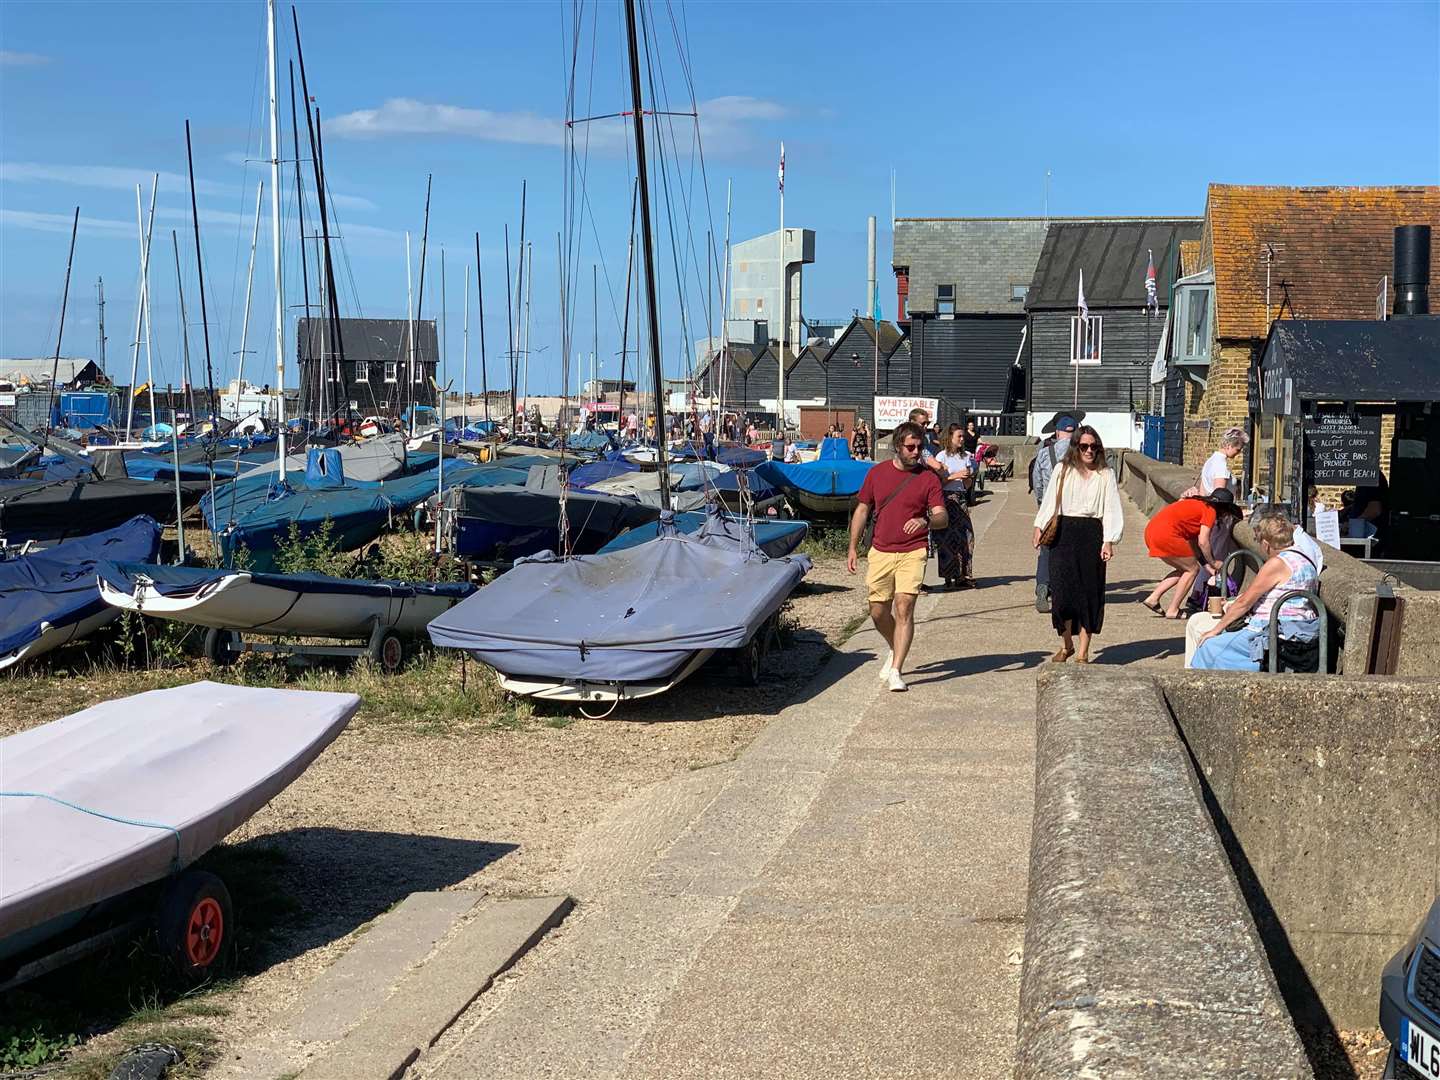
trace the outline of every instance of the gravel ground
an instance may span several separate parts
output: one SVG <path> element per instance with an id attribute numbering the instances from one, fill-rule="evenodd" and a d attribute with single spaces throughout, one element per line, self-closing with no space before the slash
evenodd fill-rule
<path id="1" fill-rule="evenodd" d="M 229 1013 L 208 1018 L 204 1025 L 220 1037 L 220 1054 L 256 1030 L 350 944 L 358 930 L 413 891 L 459 887 L 499 894 L 535 895 L 560 889 L 574 838 L 633 791 L 676 774 L 733 759 L 784 705 L 795 699 L 857 622 L 863 610 L 862 579 L 846 575 L 841 555 L 823 553 L 782 614 L 783 647 L 770 657 L 760 687 L 738 687 L 728 667 L 703 668 L 676 692 L 624 707 L 606 720 L 591 720 L 558 706 L 543 706 L 532 715 L 424 728 L 422 733 L 392 724 L 366 723 L 364 708 L 349 729 L 294 784 L 232 836 L 229 844 L 242 857 L 247 851 L 268 857 L 252 863 L 297 907 L 241 964 L 251 975 L 213 996 Z M 0 735 L 20 730 L 115 695 L 116 672 L 104 679 L 62 675 L 28 680 L 0 703 Z M 155 685 L 136 677 L 127 692 Z"/>

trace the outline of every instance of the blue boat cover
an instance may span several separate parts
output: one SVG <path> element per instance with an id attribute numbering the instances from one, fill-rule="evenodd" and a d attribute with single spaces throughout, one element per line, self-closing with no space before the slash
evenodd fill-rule
<path id="1" fill-rule="evenodd" d="M 572 488 L 585 488 L 595 483 L 610 479 L 616 476 L 640 470 L 640 466 L 619 457 L 604 459 L 580 465 L 569 471 L 569 483 Z"/>
<path id="2" fill-rule="evenodd" d="M 654 541 L 609 553 L 563 560 L 549 552 L 524 561 L 428 624 L 434 645 L 462 649 L 509 676 L 564 680 L 627 682 L 663 679 L 675 673 L 697 650 L 740 648 L 781 605 L 811 566 L 805 555 L 768 560 L 745 534 L 736 536 L 707 522 L 698 537 L 683 536 L 668 527 Z"/>
<path id="3" fill-rule="evenodd" d="M 612 445 L 610 438 L 601 432 L 593 431 L 583 431 L 566 435 L 564 441 L 566 448 L 574 450 L 596 451 L 610 449 Z"/>
<path id="4" fill-rule="evenodd" d="M 152 518 L 142 514 L 112 529 L 68 541 L 44 551 L 0 562 L 0 654 L 8 654 L 40 637 L 43 622 L 58 626 L 72 625 L 104 610 L 108 607 L 98 593 L 97 568 L 102 560 L 154 560 L 158 554 L 162 527 Z"/>
<path id="5" fill-rule="evenodd" d="M 435 583 L 337 578 L 314 573 L 276 574 L 246 572 L 253 583 L 299 593 L 357 595 L 391 598 L 408 598 L 420 595 L 433 595 L 465 598 L 475 591 L 475 586 L 467 582 Z M 235 570 L 178 566 L 165 566 L 143 561 L 105 561 L 98 564 L 97 575 L 116 590 L 133 594 L 138 578 L 142 577 L 154 585 L 156 591 L 165 596 L 184 596 L 195 592 L 204 586 L 236 574 Z"/>
<path id="6" fill-rule="evenodd" d="M 866 475 L 873 466 L 872 462 L 843 458 L 800 463 L 765 462 L 755 467 L 754 473 L 781 490 L 794 489 L 815 495 L 844 497 L 857 495 Z"/>
<path id="7" fill-rule="evenodd" d="M 819 453 L 819 460 L 848 460 L 852 458 L 848 441 L 844 438 L 834 437 L 827 437 L 821 441 Z"/>
<path id="8" fill-rule="evenodd" d="M 763 451 L 733 444 L 717 447 L 716 454 L 716 460 L 734 469 L 739 468 L 751 468 L 769 459 L 769 455 Z"/>
<path id="9" fill-rule="evenodd" d="M 333 448 L 311 448 L 308 452 L 305 473 L 305 482 L 308 489 L 314 491 L 340 488 L 344 486 L 345 480 L 340 450 Z"/>
<path id="10" fill-rule="evenodd" d="M 770 558 L 781 558 L 794 552 L 808 535 L 809 527 L 808 522 L 796 520 L 757 519 L 753 526 L 756 545 Z M 674 514 L 674 527 L 677 532 L 687 535 L 699 533 L 709 519 L 717 513 L 725 522 L 717 527 L 728 530 L 743 530 L 745 526 L 743 522 L 722 510 L 708 512 L 687 512 Z M 654 539 L 659 535 L 661 526 L 658 521 L 634 527 L 600 548 L 602 553 L 636 546 Z"/>

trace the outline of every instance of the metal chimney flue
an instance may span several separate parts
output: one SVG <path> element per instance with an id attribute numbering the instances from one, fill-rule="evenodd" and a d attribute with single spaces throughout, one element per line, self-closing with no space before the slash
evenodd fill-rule
<path id="1" fill-rule="evenodd" d="M 1429 313 L 1428 295 L 1431 255 L 1431 225 L 1403 225 L 1394 228 L 1394 315 L 1425 315 Z"/>

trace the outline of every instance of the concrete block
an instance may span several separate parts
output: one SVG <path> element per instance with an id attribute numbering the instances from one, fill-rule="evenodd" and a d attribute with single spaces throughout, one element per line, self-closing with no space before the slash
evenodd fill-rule
<path id="1" fill-rule="evenodd" d="M 454 891 L 413 893 L 379 919 L 347 951 L 305 990 L 285 1025 L 297 1039 L 308 1042 L 337 1040 L 354 1024 L 381 1005 L 410 966 L 424 959 L 461 917 L 483 899 L 484 893 Z"/>
<path id="2" fill-rule="evenodd" d="M 455 932 L 427 962 L 411 971 L 398 986 L 390 1002 L 367 1023 L 351 1033 L 303 1071 L 303 1080 L 394 1080 L 501 974 L 564 918 L 574 905 L 567 896 L 530 899 L 498 900 L 488 904 Z"/>

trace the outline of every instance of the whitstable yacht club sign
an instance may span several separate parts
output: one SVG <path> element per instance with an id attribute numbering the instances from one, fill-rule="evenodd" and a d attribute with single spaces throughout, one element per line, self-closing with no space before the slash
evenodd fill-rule
<path id="1" fill-rule="evenodd" d="M 874 408 L 874 426 L 877 431 L 892 430 L 907 420 L 910 412 L 917 408 L 925 409 L 933 422 L 938 413 L 939 399 L 932 397 L 892 396 L 875 396 L 873 400 Z"/>

